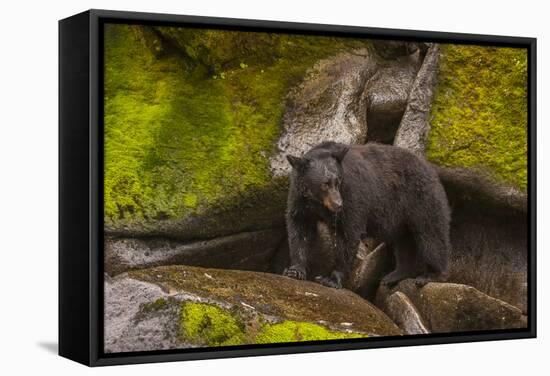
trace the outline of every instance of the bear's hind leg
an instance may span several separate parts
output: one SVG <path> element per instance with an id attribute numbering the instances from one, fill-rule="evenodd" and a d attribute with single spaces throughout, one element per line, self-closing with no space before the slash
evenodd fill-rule
<path id="1" fill-rule="evenodd" d="M 415 283 L 418 287 L 422 287 L 430 282 L 445 282 L 449 278 L 448 265 L 450 250 L 450 242 L 446 236 L 427 236 L 427 234 L 422 234 L 417 236 L 418 256 L 418 265 L 421 272 L 415 279 Z"/>
<path id="2" fill-rule="evenodd" d="M 415 282 L 416 286 L 421 287 L 425 286 L 427 283 L 432 282 L 446 282 L 449 276 L 448 272 L 442 271 L 444 272 L 427 272 L 422 275 L 415 278 Z"/>
<path id="3" fill-rule="evenodd" d="M 391 287 L 405 279 L 416 277 L 416 251 L 411 237 L 407 236 L 401 239 L 392 246 L 395 258 L 396 267 L 395 270 L 386 275 L 381 281 L 382 284 Z"/>

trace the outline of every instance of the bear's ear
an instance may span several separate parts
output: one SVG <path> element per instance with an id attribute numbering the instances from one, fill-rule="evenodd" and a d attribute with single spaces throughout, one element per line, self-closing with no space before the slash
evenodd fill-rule
<path id="1" fill-rule="evenodd" d="M 339 148 L 331 153 L 332 157 L 336 159 L 340 164 L 349 150 L 349 147 L 347 146 L 340 146 Z"/>
<path id="2" fill-rule="evenodd" d="M 309 160 L 305 158 L 296 157 L 291 155 L 287 155 L 286 157 L 289 162 L 294 169 L 301 171 L 305 170 L 309 162 Z"/>

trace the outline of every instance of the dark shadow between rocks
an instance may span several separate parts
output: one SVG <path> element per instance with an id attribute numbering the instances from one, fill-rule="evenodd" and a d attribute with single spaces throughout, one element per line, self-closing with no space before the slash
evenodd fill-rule
<path id="1" fill-rule="evenodd" d="M 369 126 L 367 140 L 369 142 L 374 142 L 386 144 L 393 144 L 397 130 L 398 130 L 404 111 L 404 107 L 401 111 L 398 110 L 392 113 L 367 112 L 367 123 Z"/>

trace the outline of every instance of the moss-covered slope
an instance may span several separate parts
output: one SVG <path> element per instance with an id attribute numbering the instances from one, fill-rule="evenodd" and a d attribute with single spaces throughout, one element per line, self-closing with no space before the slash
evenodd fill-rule
<path id="1" fill-rule="evenodd" d="M 123 25 L 107 25 L 105 32 L 105 217 L 107 227 L 114 228 L 136 224 L 150 224 L 160 220 L 180 219 L 216 206 L 224 208 L 241 205 L 239 197 L 255 191 L 269 191 L 273 184 L 268 167 L 268 160 L 276 141 L 288 91 L 318 59 L 334 54 L 343 49 L 364 46 L 364 42 L 345 39 L 173 28 L 151 28 Z"/>
<path id="2" fill-rule="evenodd" d="M 429 159 L 441 165 L 452 167 L 468 167 L 491 172 L 497 179 L 521 189 L 526 190 L 527 177 L 527 49 L 522 49 L 456 45 L 442 45 L 438 87 L 432 108 L 431 128 L 427 148 L 427 155 Z"/>

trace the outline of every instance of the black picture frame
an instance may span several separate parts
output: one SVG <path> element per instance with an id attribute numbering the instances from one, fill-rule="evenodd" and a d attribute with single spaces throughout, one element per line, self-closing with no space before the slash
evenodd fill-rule
<path id="1" fill-rule="evenodd" d="M 536 38 L 531 38 L 388 29 L 236 19 L 100 10 L 90 10 L 59 21 L 59 355 L 89 366 L 265 355 L 390 347 L 527 338 L 536 338 Z M 133 353 L 105 354 L 102 347 L 103 311 L 103 116 L 102 99 L 103 59 L 101 47 L 103 42 L 102 25 L 106 22 L 114 22 L 183 26 L 187 25 L 238 30 L 284 32 L 391 39 L 457 43 L 528 48 L 528 226 L 528 324 L 526 329 L 515 329 L 407 336 L 281 344 L 157 351 Z"/>

